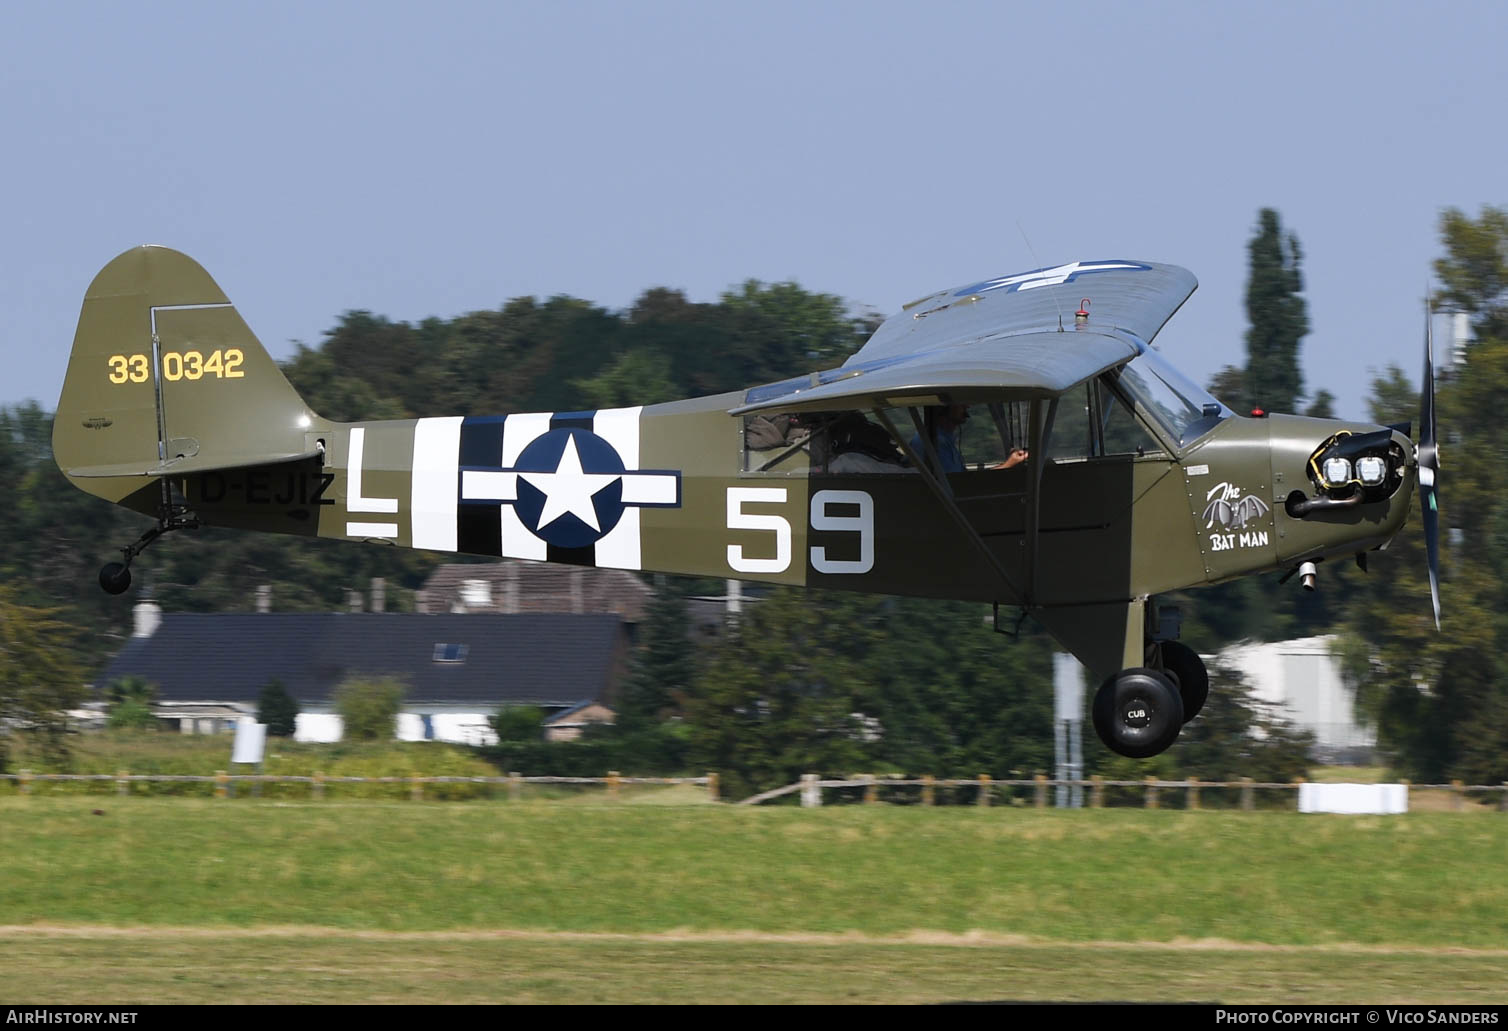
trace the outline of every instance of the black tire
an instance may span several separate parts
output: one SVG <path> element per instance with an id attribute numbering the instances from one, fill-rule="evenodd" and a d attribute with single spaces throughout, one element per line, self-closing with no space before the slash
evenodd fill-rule
<path id="1" fill-rule="evenodd" d="M 1106 680 L 1096 694 L 1092 712 L 1095 729 L 1106 746 L 1118 754 L 1132 758 L 1147 758 L 1163 752 L 1175 741 L 1183 724 L 1182 701 L 1178 690 L 1170 679 L 1155 669 L 1137 668 L 1122 671 Z"/>
<path id="2" fill-rule="evenodd" d="M 1209 692 L 1209 678 L 1208 673 L 1199 655 L 1190 648 L 1176 641 L 1165 641 L 1159 645 L 1164 672 L 1171 675 L 1179 691 L 1183 707 L 1183 721 L 1186 725 L 1197 716 L 1206 703 Z"/>
<path id="3" fill-rule="evenodd" d="M 118 595 L 125 592 L 129 588 L 131 581 L 131 574 L 129 568 L 125 564 L 118 562 L 111 562 L 102 567 L 99 574 L 99 583 L 102 589 L 111 595 Z"/>

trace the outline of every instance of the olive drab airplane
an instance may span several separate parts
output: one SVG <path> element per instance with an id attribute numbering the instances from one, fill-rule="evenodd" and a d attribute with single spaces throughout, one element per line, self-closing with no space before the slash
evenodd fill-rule
<path id="1" fill-rule="evenodd" d="M 304 403 L 212 278 L 191 258 L 165 247 L 142 246 L 113 259 L 88 287 L 54 423 L 56 463 L 79 489 L 155 518 L 157 524 L 99 574 L 106 592 L 126 591 L 131 561 L 161 533 L 212 525 L 480 555 L 992 603 L 1029 612 L 1102 683 L 1092 704 L 1095 729 L 1116 753 L 1143 758 L 1165 750 L 1205 703 L 1209 680 L 1196 653 L 1176 641 L 1177 613 L 1155 606 L 1157 595 L 1273 569 L 1297 570 L 1312 589 L 1318 562 L 1384 547 L 1404 525 L 1415 481 L 1421 486 L 1434 587 L 1436 449 L 1428 374 L 1417 449 L 1407 429 L 1292 416 L 1240 417 L 1175 371 L 1149 344 L 1198 284 L 1178 266 L 1126 260 L 1073 262 L 932 293 L 892 317 L 841 367 L 732 393 L 643 407 L 344 423 L 325 420 Z M 957 450 L 966 405 L 977 412 L 973 457 Z"/>

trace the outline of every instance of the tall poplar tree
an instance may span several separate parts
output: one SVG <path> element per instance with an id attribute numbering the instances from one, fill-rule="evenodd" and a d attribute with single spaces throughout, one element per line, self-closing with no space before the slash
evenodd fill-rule
<path id="1" fill-rule="evenodd" d="M 1269 411 L 1295 413 L 1304 388 L 1299 363 L 1299 347 L 1309 328 L 1306 302 L 1302 296 L 1301 250 L 1296 235 L 1284 232 L 1276 210 L 1264 207 L 1258 215 L 1258 231 L 1249 244 L 1250 269 L 1246 295 L 1246 308 L 1250 325 L 1246 337 L 1248 359 L 1243 384 L 1246 400 L 1253 406 Z"/>

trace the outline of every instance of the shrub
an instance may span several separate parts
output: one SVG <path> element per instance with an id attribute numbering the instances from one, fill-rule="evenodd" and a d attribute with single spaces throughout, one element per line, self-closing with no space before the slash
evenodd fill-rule
<path id="1" fill-rule="evenodd" d="M 269 735 L 276 737 L 291 737 L 295 734 L 296 720 L 299 713 L 298 702 L 290 695 L 279 678 L 272 678 L 261 690 L 258 705 L 258 721 L 267 725 Z"/>
<path id="2" fill-rule="evenodd" d="M 399 679 L 394 677 L 352 677 L 341 683 L 334 692 L 335 707 L 343 722 L 343 738 L 350 740 L 392 740 L 396 733 L 396 721 L 407 686 Z"/>
<path id="3" fill-rule="evenodd" d="M 149 729 L 158 727 L 158 721 L 151 711 L 156 700 L 157 686 L 139 676 L 128 676 L 116 680 L 106 689 L 110 702 L 107 714 L 107 725 L 112 728 Z"/>

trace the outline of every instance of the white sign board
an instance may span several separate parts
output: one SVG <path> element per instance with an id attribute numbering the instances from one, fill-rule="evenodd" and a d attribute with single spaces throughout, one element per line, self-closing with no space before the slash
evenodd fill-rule
<path id="1" fill-rule="evenodd" d="M 1305 783 L 1299 786 L 1299 811 L 1307 813 L 1316 812 L 1358 814 L 1390 814 L 1407 812 L 1408 804 L 1407 786 L 1402 784 Z"/>
<path id="2" fill-rule="evenodd" d="M 248 717 L 238 721 L 230 763 L 261 764 L 263 757 L 267 725 L 258 723 Z"/>

